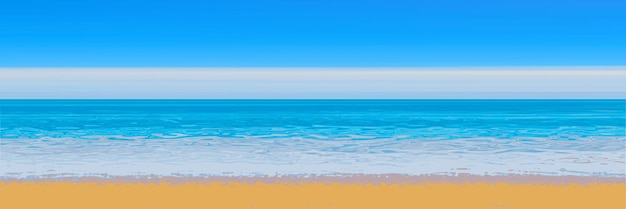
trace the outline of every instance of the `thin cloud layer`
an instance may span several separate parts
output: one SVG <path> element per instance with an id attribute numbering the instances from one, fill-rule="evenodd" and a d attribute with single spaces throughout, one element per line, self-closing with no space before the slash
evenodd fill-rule
<path id="1" fill-rule="evenodd" d="M 509 68 L 339 68 L 143 68 L 27 68 L 0 69 L 0 99 L 59 99 L 63 98 L 82 99 L 270 99 L 359 99 L 367 98 L 402 99 L 499 98 L 624 98 L 626 91 L 626 67 L 513 67 Z"/>

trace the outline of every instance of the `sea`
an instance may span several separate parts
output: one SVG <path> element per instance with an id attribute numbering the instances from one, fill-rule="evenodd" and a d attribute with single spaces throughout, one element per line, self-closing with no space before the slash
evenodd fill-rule
<path id="1" fill-rule="evenodd" d="M 15 179 L 97 176 L 270 176 L 295 175 L 384 174 L 426 175 L 524 175 L 626 177 L 625 100 L 0 100 L 0 178 Z"/>

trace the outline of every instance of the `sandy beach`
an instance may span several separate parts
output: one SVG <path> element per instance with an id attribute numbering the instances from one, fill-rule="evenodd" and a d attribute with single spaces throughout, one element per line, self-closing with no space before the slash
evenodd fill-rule
<path id="1" fill-rule="evenodd" d="M 0 184 L 0 208 L 512 208 L 626 208 L 626 185 L 623 178 L 606 178 L 567 176 L 477 176 L 470 175 L 444 176 L 358 175 L 356 176 L 322 176 L 302 177 L 294 176 L 272 177 L 147 177 L 85 178 L 63 179 L 31 179 L 27 180 L 5 179 Z"/>

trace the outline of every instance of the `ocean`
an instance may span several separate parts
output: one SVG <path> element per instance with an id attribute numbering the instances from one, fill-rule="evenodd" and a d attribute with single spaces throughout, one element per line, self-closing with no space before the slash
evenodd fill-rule
<path id="1" fill-rule="evenodd" d="M 0 178 L 67 177 L 92 176 L 267 176 L 294 175 L 383 174 L 429 175 L 525 175 L 625 177 L 626 146 L 625 127 L 625 100 L 0 100 Z"/>

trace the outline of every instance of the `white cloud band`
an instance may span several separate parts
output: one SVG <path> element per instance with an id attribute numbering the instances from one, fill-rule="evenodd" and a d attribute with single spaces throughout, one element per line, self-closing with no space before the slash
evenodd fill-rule
<path id="1" fill-rule="evenodd" d="M 24 68 L 0 69 L 0 99 L 57 99 L 61 98 L 94 99 L 132 99 L 160 98 L 171 99 L 257 99 L 302 98 L 306 99 L 331 98 L 357 99 L 362 98 L 426 98 L 431 99 L 446 98 L 626 98 L 626 67 L 520 67 L 498 68 L 326 68 L 201 68 L 76 68 L 56 69 L 50 68 L 30 69 Z"/>

